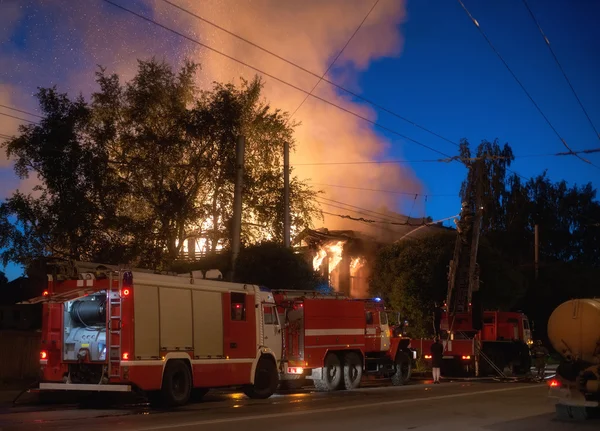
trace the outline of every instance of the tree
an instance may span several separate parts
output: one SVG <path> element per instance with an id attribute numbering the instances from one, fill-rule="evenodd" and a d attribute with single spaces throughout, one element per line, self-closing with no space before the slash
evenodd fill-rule
<path id="1" fill-rule="evenodd" d="M 466 139 L 462 139 L 460 143 L 460 159 L 464 161 L 469 167 L 473 165 L 467 161 L 473 157 L 484 158 L 484 171 L 482 187 L 483 193 L 483 210 L 482 233 L 492 230 L 505 228 L 506 222 L 505 223 L 506 215 L 504 204 L 504 200 L 506 193 L 506 174 L 507 170 L 514 158 L 511 147 L 506 143 L 501 148 L 496 138 L 492 143 L 484 139 L 478 147 L 474 156 L 471 154 L 470 145 Z M 466 180 L 462 184 L 460 195 L 463 201 L 468 201 L 471 197 L 465 195 L 468 191 L 467 187 L 467 183 L 474 183 L 479 180 L 475 178 L 476 173 L 473 169 L 469 168 Z M 475 193 L 476 188 L 472 188 L 470 193 Z"/>
<path id="2" fill-rule="evenodd" d="M 370 282 L 371 294 L 382 298 L 405 319 L 409 321 L 412 336 L 421 337 L 430 335 L 433 329 L 431 319 L 431 314 L 435 301 L 443 301 L 447 291 L 447 265 L 451 258 L 456 234 L 445 232 L 431 236 L 403 242 L 390 245 L 381 249 L 376 258 Z"/>
<path id="3" fill-rule="evenodd" d="M 278 243 L 266 242 L 242 249 L 237 261 L 235 275 L 236 281 L 261 285 L 273 289 L 314 290 L 323 282 L 314 271 L 310 263 L 302 256 Z"/>
<path id="4" fill-rule="evenodd" d="M 37 175 L 41 181 L 38 197 L 17 192 L 0 206 L 0 244 L 3 260 L 26 264 L 37 258 L 50 255 L 110 263 L 131 262 L 138 266 L 166 267 L 177 258 L 187 237 L 204 237 L 212 251 L 229 245 L 235 172 L 235 141 L 240 134 L 246 136 L 246 163 L 242 233 L 246 245 L 267 239 L 282 241 L 283 202 L 282 165 L 284 141 L 294 148 L 293 133 L 295 124 L 289 122 L 288 114 L 273 108 L 261 98 L 262 82 L 257 78 L 239 85 L 215 83 L 210 90 L 200 91 L 194 84 L 199 65 L 187 61 L 176 74 L 168 64 L 152 60 L 139 62 L 137 75 L 129 82 L 122 84 L 117 75 L 108 75 L 103 68 L 95 75 L 99 88 L 88 104 L 81 96 L 73 101 L 54 89 L 40 89 L 38 96 L 44 117 L 40 123 L 22 127 L 20 136 L 3 144 L 9 154 L 16 158 L 15 170 L 19 176 Z M 310 227 L 313 218 L 319 215 L 314 198 L 317 193 L 296 177 L 291 182 L 292 222 L 298 230 Z"/>

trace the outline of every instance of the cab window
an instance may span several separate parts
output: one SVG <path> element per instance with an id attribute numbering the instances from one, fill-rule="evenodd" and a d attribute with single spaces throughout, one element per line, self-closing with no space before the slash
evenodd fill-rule
<path id="1" fill-rule="evenodd" d="M 277 322 L 277 318 L 275 314 L 275 307 L 274 307 L 270 305 L 264 305 L 263 307 L 264 319 L 264 324 L 267 325 L 275 325 L 279 322 Z"/>
<path id="2" fill-rule="evenodd" d="M 388 320 L 387 315 L 385 312 L 380 312 L 379 314 L 380 320 L 380 324 L 382 325 L 386 325 L 388 324 Z"/>
<path id="3" fill-rule="evenodd" d="M 373 313 L 371 311 L 367 311 L 366 314 L 366 324 L 371 325 L 369 324 L 373 324 Z"/>

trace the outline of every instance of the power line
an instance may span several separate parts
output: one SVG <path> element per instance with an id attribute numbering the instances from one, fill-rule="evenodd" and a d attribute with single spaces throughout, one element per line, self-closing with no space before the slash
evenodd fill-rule
<path id="1" fill-rule="evenodd" d="M 394 224 L 393 220 L 400 220 L 400 214 L 387 214 L 371 210 L 357 206 L 349 204 L 335 200 L 322 197 L 318 197 L 316 198 L 324 200 L 349 207 L 355 209 L 360 210 L 365 212 L 355 211 L 347 208 L 336 207 L 337 208 L 359 213 L 365 215 L 370 216 L 369 214 L 365 214 L 364 212 L 370 213 L 376 216 L 386 222 L 390 222 Z M 319 202 L 326 205 L 336 206 L 327 203 Z M 409 215 L 409 217 L 407 221 L 411 220 Z"/>
<path id="2" fill-rule="evenodd" d="M 29 115 L 43 119 L 44 117 L 37 114 L 26 111 L 12 107 L 6 105 L 0 104 L 0 108 L 1 107 L 11 110 Z"/>
<path id="3" fill-rule="evenodd" d="M 378 223 L 382 223 L 387 225 L 400 226 L 407 226 L 416 227 L 425 226 L 430 223 L 424 222 L 420 223 L 416 224 L 417 223 L 402 222 L 404 223 L 396 222 L 388 222 L 369 219 L 366 219 L 362 217 L 355 217 L 348 215 L 339 214 L 331 213 L 326 211 L 322 211 L 323 214 L 325 214 L 351 220 L 365 223 L 369 224 Z M 385 229 L 392 232 L 399 233 L 390 229 Z"/>
<path id="4" fill-rule="evenodd" d="M 375 189 L 350 186 L 319 183 L 307 181 L 307 183 L 318 186 L 341 188 L 356 190 L 378 192 L 396 194 L 414 196 L 415 194 L 414 192 L 410 192 L 390 190 Z M 427 194 L 427 195 L 416 193 L 416 194 L 421 196 L 438 197 L 457 197 L 457 194 Z"/>
<path id="5" fill-rule="evenodd" d="M 464 4 L 462 0 L 457 0 L 473 23 L 475 25 L 490 47 L 498 57 L 533 104 L 562 143 L 569 151 L 569 153 L 573 155 L 588 164 L 600 170 L 600 167 L 594 164 L 590 161 L 581 157 L 572 150 L 538 105 L 530 94 L 509 66 L 483 30 L 481 28 L 478 22 L 471 14 Z"/>
<path id="6" fill-rule="evenodd" d="M 358 210 L 344 207 L 334 204 L 335 203 L 324 202 L 317 200 L 316 202 L 320 204 L 320 205 L 324 205 L 329 207 L 338 209 L 362 215 L 368 217 L 375 217 L 374 215 L 370 214 L 373 211 L 358 207 L 354 208 L 359 208 Z M 389 219 L 384 219 L 378 216 L 379 221 L 388 222 L 393 221 Z M 340 203 L 343 205 L 349 206 L 351 205 Z M 338 201 L 333 201 L 336 202 Z"/>
<path id="7" fill-rule="evenodd" d="M 303 105 L 305 103 L 309 96 L 311 96 L 316 88 L 323 80 L 323 79 L 334 65 L 356 35 L 365 22 L 379 2 L 381 0 L 376 0 L 368 12 L 354 32 L 340 51 L 317 82 L 313 87 L 309 94 L 308 93 L 299 105 L 291 115 L 290 118 L 291 120 L 297 112 Z"/>
<path id="8" fill-rule="evenodd" d="M 459 146 L 459 144 L 391 110 L 344 87 L 326 78 L 312 71 L 267 49 L 248 39 L 228 30 L 221 26 L 191 11 L 168 0 L 161 0 L 179 10 L 204 22 L 266 53 L 323 81 L 361 101 L 369 104 L 374 107 L 414 126 L 455 146 Z"/>
<path id="9" fill-rule="evenodd" d="M 4 116 L 8 117 L 22 121 L 29 122 L 27 123 L 38 124 L 34 121 L 33 121 L 18 117 L 8 114 L 1 112 L 0 111 L 0 115 L 4 115 Z"/>
<path id="10" fill-rule="evenodd" d="M 592 121 L 587 111 L 583 105 L 572 84 L 560 62 L 557 57 L 552 47 L 548 38 L 545 34 L 539 22 L 528 4 L 526 0 L 522 0 L 536 26 L 541 34 L 551 54 L 562 73 L 572 92 L 584 113 L 587 119 L 595 133 L 599 140 L 600 139 L 600 135 L 598 131 Z"/>
<path id="11" fill-rule="evenodd" d="M 447 163 L 456 160 L 464 161 L 473 159 L 475 158 L 466 159 L 456 155 L 456 157 L 445 159 L 432 159 L 410 160 L 387 160 L 375 161 L 371 160 L 365 161 L 326 162 L 302 163 L 295 163 L 291 166 L 319 166 L 342 165 L 356 165 L 389 164 L 422 163 Z M 588 154 L 600 152 L 600 148 L 593 148 L 584 150 L 574 151 L 573 153 L 569 152 L 531 154 L 515 156 L 515 159 L 534 158 L 564 156 L 569 156 L 573 154 Z M 490 159 L 498 159 L 503 158 L 502 156 L 489 156 Z"/>

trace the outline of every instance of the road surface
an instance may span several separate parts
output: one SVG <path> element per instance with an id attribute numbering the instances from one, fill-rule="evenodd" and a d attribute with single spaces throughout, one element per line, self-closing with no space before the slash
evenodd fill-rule
<path id="1" fill-rule="evenodd" d="M 151 411 L 144 407 L 126 407 L 118 409 L 91 409 L 56 406 L 52 408 L 29 408 L 3 409 L 0 413 L 0 429 L 4 431 L 33 429 L 40 430 L 64 430 L 78 429 L 86 431 L 105 430 L 189 431 L 194 430 L 213 431 L 248 430 L 323 431 L 342 430 L 347 431 L 434 430 L 447 429 L 501 431 L 541 430 L 550 431 L 599 429 L 600 422 L 572 423 L 560 422 L 554 419 L 554 407 L 544 384 L 528 384 L 477 382 L 445 382 L 439 385 L 417 384 L 400 387 L 379 387 L 325 394 L 308 391 L 278 395 L 266 400 L 248 400 L 241 393 L 214 392 L 206 396 L 205 400 L 175 411 Z"/>

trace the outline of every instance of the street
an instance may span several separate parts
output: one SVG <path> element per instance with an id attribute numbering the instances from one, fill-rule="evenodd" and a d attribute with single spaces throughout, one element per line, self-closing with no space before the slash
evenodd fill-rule
<path id="1" fill-rule="evenodd" d="M 445 429 L 512 431 L 540 429 L 545 431 L 598 428 L 597 420 L 584 423 L 566 423 L 555 420 L 553 402 L 547 398 L 547 385 L 480 382 L 445 382 L 438 386 L 426 382 L 400 387 L 375 387 L 327 394 L 304 391 L 277 395 L 265 401 L 250 400 L 235 392 L 210 392 L 203 401 L 175 411 L 150 411 L 146 407 L 99 409 L 58 406 L 50 407 L 20 407 L 3 409 L 0 415 L 0 427 L 1 431 L 33 429 L 59 430 L 85 427 L 86 431 L 116 428 L 120 430 L 174 430 L 183 431 L 199 429 L 210 431 L 229 430 L 236 427 L 242 430 L 257 430 L 261 429 L 293 431 L 342 429 L 350 431 L 376 428 L 380 431 L 404 429 L 432 430 Z"/>

